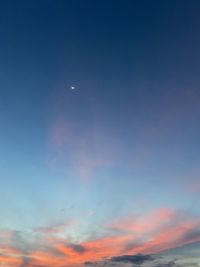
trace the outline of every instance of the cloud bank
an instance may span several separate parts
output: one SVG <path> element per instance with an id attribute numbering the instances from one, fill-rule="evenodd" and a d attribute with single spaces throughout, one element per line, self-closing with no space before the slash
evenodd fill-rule
<path id="1" fill-rule="evenodd" d="M 156 256 L 170 249 L 193 243 L 200 241 L 200 218 L 182 211 L 164 208 L 145 215 L 131 215 L 119 219 L 102 226 L 102 236 L 93 236 L 92 238 L 80 240 L 75 242 L 71 237 L 74 228 L 78 224 L 74 223 L 63 222 L 59 225 L 40 227 L 31 231 L 32 239 L 28 240 L 28 236 L 18 231 L 1 230 L 0 235 L 0 261 L 2 266 L 17 267 L 33 267 L 37 266 L 50 267 L 64 267 L 81 266 L 85 263 L 91 266 L 100 266 L 104 264 L 108 266 L 123 266 L 147 266 L 152 266 L 156 267 L 167 266 L 178 266 L 176 261 L 173 259 L 162 261 L 160 257 Z M 77 227 L 82 227 L 80 222 Z M 71 232 L 71 235 L 67 235 Z"/>

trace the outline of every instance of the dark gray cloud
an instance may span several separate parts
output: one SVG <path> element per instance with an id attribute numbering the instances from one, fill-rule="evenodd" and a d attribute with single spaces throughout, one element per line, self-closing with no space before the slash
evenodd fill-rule
<path id="1" fill-rule="evenodd" d="M 113 257 L 109 259 L 103 261 L 97 262 L 85 262 L 85 265 L 93 267 L 103 267 L 101 266 L 108 267 L 112 267 L 110 266 L 117 267 L 131 267 L 129 266 L 136 267 L 182 267 L 184 266 L 177 265 L 176 260 L 167 260 L 162 257 L 163 256 L 157 255 L 150 255 L 138 254 L 136 255 L 125 255 Z"/>
<path id="2" fill-rule="evenodd" d="M 166 263 L 164 263 L 164 262 L 156 264 L 157 265 L 151 266 L 154 267 L 180 267 L 182 266 L 178 266 L 175 262 L 176 261 L 170 261 Z"/>
<path id="3" fill-rule="evenodd" d="M 193 229 L 187 232 L 182 236 L 181 241 L 184 243 L 191 242 L 189 241 L 194 240 L 200 238 L 200 230 L 199 228 L 197 229 Z"/>
<path id="4" fill-rule="evenodd" d="M 83 253 L 87 250 L 86 249 L 84 246 L 77 244 L 70 244 L 69 247 L 73 249 L 75 252 L 79 253 Z"/>
<path id="5" fill-rule="evenodd" d="M 154 257 L 152 255 L 148 255 L 139 254 L 135 255 L 126 255 L 113 257 L 112 256 L 111 261 L 118 262 L 133 263 L 137 264 L 141 264 L 145 262 L 146 261 L 150 261 L 154 260 Z"/>
<path id="6" fill-rule="evenodd" d="M 122 253 L 128 253 L 128 251 L 135 249 L 141 246 L 142 246 L 143 243 L 139 240 L 134 240 L 131 242 L 129 242 L 124 245 L 124 249 L 123 249 Z"/>

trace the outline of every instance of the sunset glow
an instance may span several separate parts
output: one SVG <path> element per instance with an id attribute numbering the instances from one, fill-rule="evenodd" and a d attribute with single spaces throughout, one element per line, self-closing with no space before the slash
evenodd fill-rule
<path id="1" fill-rule="evenodd" d="M 200 152 L 200 81 L 199 77 L 200 63 L 200 0 L 79 0 L 1 0 L 0 5 L 0 193 L 0 267 L 197 267 L 200 263 Z"/>

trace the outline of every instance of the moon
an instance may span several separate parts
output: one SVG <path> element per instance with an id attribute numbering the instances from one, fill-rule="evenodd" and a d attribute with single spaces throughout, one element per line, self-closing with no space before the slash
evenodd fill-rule
<path id="1" fill-rule="evenodd" d="M 74 86 L 70 86 L 71 91 L 72 90 L 75 90 L 77 88 Z"/>

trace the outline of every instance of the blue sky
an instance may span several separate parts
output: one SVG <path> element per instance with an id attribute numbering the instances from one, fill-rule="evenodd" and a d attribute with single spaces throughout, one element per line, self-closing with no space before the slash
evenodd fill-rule
<path id="1" fill-rule="evenodd" d="M 200 96 L 199 85 L 200 40 L 199 29 L 200 24 L 199 11 L 200 5 L 198 1 L 79 1 L 67 1 L 44 0 L 40 1 L 1 1 L 0 6 L 0 119 L 1 123 L 0 140 L 1 153 L 0 158 L 1 201 L 0 206 L 0 248 L 6 245 L 8 249 L 1 261 L 12 266 L 24 266 L 20 254 L 29 258 L 27 266 L 70 266 L 83 263 L 86 259 L 118 256 L 124 253 L 155 253 L 159 252 L 155 244 L 159 243 L 161 248 L 166 248 L 160 235 L 170 227 L 169 235 L 176 229 L 183 229 L 175 239 L 169 239 L 167 249 L 199 241 L 190 235 L 200 227 L 199 219 L 200 213 L 198 205 L 200 188 L 199 169 Z M 69 256 L 58 261 L 48 244 L 57 244 L 55 249 Z M 139 244 L 137 248 L 127 251 L 121 249 L 131 243 L 130 238 Z M 74 245 L 80 245 L 92 253 L 79 256 L 80 250 Z M 118 249 L 113 250 L 109 238 L 115 236 Z M 143 222 L 148 219 L 153 221 L 150 229 Z M 145 228 L 137 233 L 138 221 Z M 180 213 L 184 215 L 184 227 L 180 222 Z M 50 257 L 50 262 L 42 255 L 45 251 Z M 96 243 L 101 252 L 94 254 Z M 16 259 L 11 248 L 18 250 Z M 66 242 L 67 252 L 62 247 L 62 242 Z M 75 90 L 71 90 L 71 86 L 75 86 Z"/>

